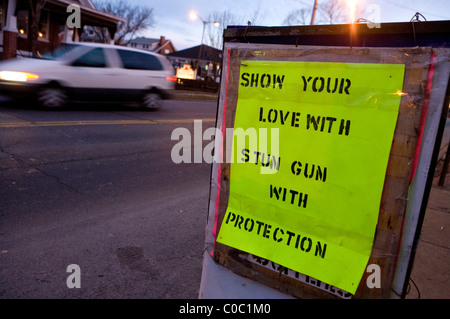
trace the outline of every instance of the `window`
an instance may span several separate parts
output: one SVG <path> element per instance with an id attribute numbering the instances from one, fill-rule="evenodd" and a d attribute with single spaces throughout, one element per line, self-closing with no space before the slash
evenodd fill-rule
<path id="1" fill-rule="evenodd" d="M 100 48 L 95 48 L 82 56 L 75 61 L 72 65 L 74 66 L 93 67 L 104 67 L 106 66 L 106 62 L 104 54 L 102 49 Z"/>
<path id="2" fill-rule="evenodd" d="M 28 10 L 19 10 L 17 13 L 17 28 L 19 32 L 19 35 L 23 37 L 27 37 L 29 31 L 28 29 L 29 23 L 29 19 L 30 19 Z M 41 13 L 39 25 L 38 30 L 38 39 L 48 39 L 49 16 L 48 10 L 42 10 Z"/>
<path id="3" fill-rule="evenodd" d="M 152 55 L 138 52 L 123 50 L 117 50 L 117 51 L 122 61 L 123 66 L 127 69 L 150 70 L 163 70 L 162 66 L 158 58 Z"/>
<path id="4" fill-rule="evenodd" d="M 28 34 L 28 11 L 24 10 L 21 10 L 17 12 L 17 28 L 19 32 L 20 35 L 24 35 Z"/>
<path id="5" fill-rule="evenodd" d="M 48 39 L 49 18 L 49 14 L 47 10 L 42 10 L 41 13 L 39 26 L 38 37 L 40 39 Z"/>
<path id="6" fill-rule="evenodd" d="M 57 48 L 55 50 L 44 53 L 42 56 L 43 59 L 52 60 L 58 59 L 70 51 L 78 47 L 78 45 L 73 43 L 68 44 L 66 43 L 67 44 L 62 44 Z"/>
<path id="7" fill-rule="evenodd" d="M 5 5 L 6 7 L 6 3 L 4 1 L 1 5 L 0 3 L 0 30 L 2 30 L 6 22 L 5 17 L 4 11 L 6 10 Z"/>

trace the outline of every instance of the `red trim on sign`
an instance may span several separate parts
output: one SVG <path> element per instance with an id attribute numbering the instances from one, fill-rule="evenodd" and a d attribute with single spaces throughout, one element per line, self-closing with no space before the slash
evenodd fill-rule
<path id="1" fill-rule="evenodd" d="M 436 52 L 433 52 L 431 58 L 430 67 L 428 73 L 426 88 L 424 97 L 424 101 L 419 128 L 419 135 L 417 140 L 414 158 L 413 162 L 412 171 L 410 182 L 411 183 L 414 178 L 417 168 L 421 150 L 424 129 L 430 100 L 430 94 L 432 86 L 432 82 L 436 63 Z"/>
<path id="2" fill-rule="evenodd" d="M 427 113 L 428 111 L 430 94 L 432 86 L 432 82 L 436 63 L 436 52 L 433 52 L 431 57 L 430 66 L 428 72 L 426 88 L 424 98 L 424 102 L 421 117 L 419 128 L 419 136 L 416 145 L 415 153 L 413 163 L 412 172 L 410 180 L 410 184 L 413 181 L 418 164 L 423 136 Z M 397 253 L 397 257 L 399 256 L 403 237 L 405 222 L 405 217 L 404 215 L 400 236 L 400 240 L 398 244 Z M 396 258 L 394 269 L 394 274 L 396 273 L 398 265 L 398 258 Z M 394 291 L 394 293 L 398 295 L 398 292 Z M 394 277 L 391 279 L 394 280 Z"/>
<path id="3" fill-rule="evenodd" d="M 210 254 L 211 258 L 213 256 L 217 233 L 217 226 L 219 207 L 219 203 L 221 187 L 221 180 L 222 166 L 224 146 L 224 139 L 226 127 L 226 117 L 227 105 L 228 87 L 229 79 L 230 57 L 230 49 L 228 49 L 227 54 L 227 66 L 225 82 L 225 86 L 224 105 L 223 109 L 222 130 L 222 137 L 220 153 L 220 160 L 218 164 L 217 188 L 215 208 L 214 226 L 213 227 L 212 234 L 214 238 L 213 244 L 213 248 Z"/>

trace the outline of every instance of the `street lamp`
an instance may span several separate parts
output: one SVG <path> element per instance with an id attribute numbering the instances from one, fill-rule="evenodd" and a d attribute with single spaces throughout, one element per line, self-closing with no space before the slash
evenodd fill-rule
<path id="1" fill-rule="evenodd" d="M 202 35 L 201 45 L 203 44 L 204 34 L 206 25 L 212 23 L 217 27 L 221 24 L 220 23 L 216 21 L 212 22 L 213 21 L 205 21 L 196 11 L 192 10 L 191 10 L 189 14 L 189 16 L 191 20 L 195 20 L 198 18 L 200 19 L 203 24 L 203 28 Z"/>
<path id="2" fill-rule="evenodd" d="M 217 27 L 221 24 L 219 22 L 215 21 L 214 22 L 210 21 L 205 21 L 196 11 L 192 10 L 191 10 L 189 14 L 189 16 L 191 20 L 195 20 L 198 18 L 200 19 L 203 24 L 203 28 L 202 35 L 201 44 L 199 50 L 198 59 L 195 64 L 195 72 L 197 73 L 198 66 L 199 64 L 199 60 L 201 59 L 201 55 L 203 43 L 205 28 L 207 24 L 213 23 L 215 27 Z"/>

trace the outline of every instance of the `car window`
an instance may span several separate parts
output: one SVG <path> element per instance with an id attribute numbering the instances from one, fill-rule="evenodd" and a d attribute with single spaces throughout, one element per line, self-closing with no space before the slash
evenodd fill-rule
<path id="1" fill-rule="evenodd" d="M 123 67 L 127 69 L 146 70 L 162 70 L 163 68 L 158 58 L 152 55 L 133 51 L 123 50 L 117 50 L 117 51 L 122 61 Z"/>
<path id="2" fill-rule="evenodd" d="M 106 67 L 106 62 L 104 54 L 102 49 L 100 48 L 95 48 L 88 52 L 83 55 L 74 61 L 72 65 L 74 66 L 93 67 Z"/>
<path id="3" fill-rule="evenodd" d="M 52 51 L 49 51 L 45 53 L 41 56 L 42 59 L 51 60 L 59 59 L 65 55 L 69 52 L 78 47 L 80 47 L 78 45 L 74 44 L 62 44 L 61 46 Z"/>

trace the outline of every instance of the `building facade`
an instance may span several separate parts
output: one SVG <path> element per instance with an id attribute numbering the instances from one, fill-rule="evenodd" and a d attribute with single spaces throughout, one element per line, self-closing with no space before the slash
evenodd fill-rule
<path id="1" fill-rule="evenodd" d="M 205 79 L 209 78 L 217 82 L 220 78 L 222 58 L 222 51 L 206 45 L 200 45 L 168 54 L 167 56 L 175 69 L 181 68 L 185 68 L 185 65 L 189 65 L 196 73 L 196 78 L 201 78 Z"/>
<path id="2" fill-rule="evenodd" d="M 153 38 L 139 37 L 131 40 L 127 45 L 127 46 L 140 49 L 145 50 L 164 55 L 170 54 L 176 51 L 176 50 L 171 40 L 167 40 L 163 35 L 159 38 Z"/>
<path id="3" fill-rule="evenodd" d="M 59 46 L 61 43 L 76 42 L 80 40 L 81 31 L 87 26 L 106 28 L 113 39 L 120 21 L 124 22 L 127 20 L 96 10 L 91 0 L 46 0 L 41 10 L 40 20 L 38 26 L 38 32 L 37 49 L 38 53 L 52 50 Z M 0 42 L 2 50 L 2 59 L 13 58 L 17 56 L 32 56 L 32 42 L 30 34 L 32 27 L 33 14 L 30 6 L 30 2 L 26 0 L 1 0 L 0 11 Z M 72 12 L 67 10 L 68 6 L 72 4 L 80 7 L 80 28 L 74 28 L 70 29 L 67 25 L 67 20 Z M 38 1 L 33 1 L 34 6 Z"/>

